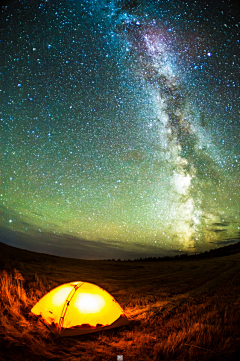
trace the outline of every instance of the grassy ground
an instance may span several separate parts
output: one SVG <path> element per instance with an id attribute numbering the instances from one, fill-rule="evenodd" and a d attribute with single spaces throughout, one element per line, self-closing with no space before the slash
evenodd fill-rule
<path id="1" fill-rule="evenodd" d="M 118 355 L 123 355 L 123 360 L 193 360 L 238 361 L 240 357 L 240 252 L 233 255 L 207 259 L 173 260 L 154 262 L 124 262 L 72 260 L 22 251 L 0 244 L 0 304 L 0 360 L 81 360 L 85 361 L 116 360 Z M 120 304 L 131 321 L 128 326 L 88 336 L 75 338 L 56 338 L 38 321 L 29 312 L 32 306 L 48 291 L 59 284 L 78 280 L 92 282 L 104 288 L 113 295 Z"/>

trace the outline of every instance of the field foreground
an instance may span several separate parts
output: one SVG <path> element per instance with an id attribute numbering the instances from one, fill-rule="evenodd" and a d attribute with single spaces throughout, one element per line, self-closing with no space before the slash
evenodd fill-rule
<path id="1" fill-rule="evenodd" d="M 240 246 L 236 253 L 215 258 L 202 259 L 170 260 L 151 262 L 90 261 L 62 258 L 20 250 L 0 243 L 0 360 L 63 360 L 76 361 L 118 360 L 122 354 L 124 360 L 185 360 L 236 361 L 240 359 Z M 30 313 L 31 308 L 44 294 L 57 285 L 73 281 L 84 281 L 97 284 L 113 295 L 123 308 L 131 322 L 128 326 L 83 337 L 73 338 L 56 338 L 38 321 Z"/>

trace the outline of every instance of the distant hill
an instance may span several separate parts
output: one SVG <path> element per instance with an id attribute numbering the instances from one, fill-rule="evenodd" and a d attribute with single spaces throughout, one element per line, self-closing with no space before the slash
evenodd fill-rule
<path id="1" fill-rule="evenodd" d="M 191 254 L 187 254 L 187 253 L 179 255 L 174 256 L 154 257 L 149 257 L 136 259 L 133 261 L 155 261 L 176 260 L 183 260 L 190 259 L 188 260 L 199 259 L 204 259 L 227 256 L 235 254 L 240 253 L 240 242 L 239 242 L 232 244 L 228 245 L 215 249 L 199 253 Z"/>
<path id="2" fill-rule="evenodd" d="M 0 242 L 0 269 L 8 268 L 8 266 L 14 265 L 15 268 L 15 263 L 23 262 L 35 264 L 57 264 L 65 262 L 67 264 L 69 260 L 73 264 L 79 262 L 79 259 L 74 259 L 62 257 L 41 253 L 26 250 L 11 246 L 4 243 Z M 82 260 L 82 262 L 89 262 L 86 260 Z"/>
<path id="3" fill-rule="evenodd" d="M 61 260 L 72 260 L 72 262 L 78 262 L 79 259 L 55 256 L 47 254 L 34 252 L 7 245 L 7 244 L 0 242 L 0 268 L 4 268 L 4 265 L 11 261 L 17 261 L 28 262 L 33 263 L 41 261 L 50 262 L 61 262 Z M 185 260 L 204 259 L 227 256 L 235 254 L 240 253 L 240 242 L 238 242 L 233 244 L 225 246 L 205 252 L 192 255 L 185 254 L 173 256 L 173 257 L 168 256 L 162 257 L 151 257 L 141 258 L 133 260 L 127 260 L 132 262 L 143 261 L 143 262 L 150 261 L 156 261 L 179 260 Z M 89 260 L 80 260 L 86 262 L 95 262 Z M 111 261 L 115 261 L 112 258 Z M 102 261 L 95 261 L 100 262 Z"/>

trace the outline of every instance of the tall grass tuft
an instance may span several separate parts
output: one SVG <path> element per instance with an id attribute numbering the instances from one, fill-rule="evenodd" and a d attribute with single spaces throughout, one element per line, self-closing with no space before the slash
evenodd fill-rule
<path id="1" fill-rule="evenodd" d="M 4 270 L 0 272 L 0 347 L 4 355 L 5 351 L 9 357 L 9 353 L 16 354 L 16 348 L 18 349 L 19 359 L 28 359 L 28 355 L 39 355 L 44 356 L 47 358 L 54 358 L 54 355 L 46 349 L 46 342 L 49 337 L 49 331 L 45 327 L 34 320 L 28 315 L 33 305 L 37 302 L 36 294 L 35 296 L 32 291 L 31 294 L 27 294 L 23 286 L 25 281 L 23 275 L 17 270 L 15 268 L 11 274 Z M 45 288 L 38 278 L 35 286 L 41 286 L 40 289 L 44 290 Z M 46 293 L 46 290 L 41 294 Z"/>

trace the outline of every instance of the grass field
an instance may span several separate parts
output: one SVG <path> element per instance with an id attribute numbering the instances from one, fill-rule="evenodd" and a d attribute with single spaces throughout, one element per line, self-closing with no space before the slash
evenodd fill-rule
<path id="1" fill-rule="evenodd" d="M 1 304 L 0 315 L 0 360 L 25 360 L 81 360 L 86 361 L 117 360 L 121 354 L 124 360 L 205 360 L 236 361 L 240 359 L 240 248 L 233 254 L 203 259 L 197 257 L 192 259 L 179 260 L 123 262 L 115 261 L 91 261 L 62 258 L 19 250 L 0 243 L 0 300 Z M 129 325 L 89 336 L 72 338 L 55 338 L 50 331 L 30 314 L 31 307 L 48 291 L 59 284 L 77 280 L 96 283 L 113 295 L 123 308 L 130 321 Z"/>

